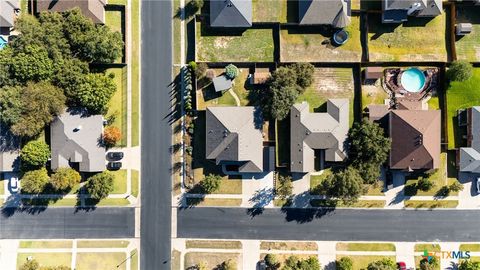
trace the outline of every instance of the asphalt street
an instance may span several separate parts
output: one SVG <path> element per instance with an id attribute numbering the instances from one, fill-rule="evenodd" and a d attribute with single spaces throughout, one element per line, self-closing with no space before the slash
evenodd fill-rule
<path id="1" fill-rule="evenodd" d="M 354 210 L 338 209 L 333 211 L 319 210 L 288 210 L 284 212 L 278 209 L 264 209 L 263 213 L 249 213 L 248 209 L 232 208 L 192 208 L 178 210 L 178 228 L 177 233 L 179 238 L 249 239 L 288 240 L 359 241 L 451 241 L 457 242 L 480 241 L 479 225 L 480 219 L 480 211 L 470 210 L 372 210 Z"/>
<path id="2" fill-rule="evenodd" d="M 170 168 L 171 170 L 171 160 L 170 149 L 172 137 L 171 127 L 169 123 L 171 116 L 170 96 L 172 76 L 172 1 L 156 0 L 142 1 L 141 17 L 142 21 L 142 74 L 141 78 L 142 128 L 142 160 L 141 227 L 141 270 L 157 270 L 170 269 L 171 225 L 171 194 L 172 186 Z"/>
<path id="3" fill-rule="evenodd" d="M 79 210 L 69 207 L 67 208 L 30 208 L 22 210 L 13 208 L 3 208 L 0 217 L 0 239 L 63 239 L 86 238 L 135 238 L 135 208 L 99 208 L 89 211 L 83 210 Z"/>

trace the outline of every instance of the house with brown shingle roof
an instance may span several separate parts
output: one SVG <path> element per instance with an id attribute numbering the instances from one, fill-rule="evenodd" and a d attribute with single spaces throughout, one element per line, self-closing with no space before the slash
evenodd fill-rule
<path id="1" fill-rule="evenodd" d="M 82 14 L 88 18 L 92 19 L 93 22 L 97 24 L 105 24 L 105 7 L 107 3 L 107 0 L 36 0 L 36 12 L 38 13 L 43 11 L 62 12 L 78 7 L 81 10 Z"/>
<path id="2" fill-rule="evenodd" d="M 389 160 L 389 165 L 391 169 L 396 169 L 409 171 L 418 170 L 429 170 L 439 168 L 440 163 L 441 123 L 441 114 L 440 110 L 393 110 L 389 112 L 389 134 L 392 141 L 391 146 L 391 150 Z"/>
<path id="3" fill-rule="evenodd" d="M 480 106 L 474 106 L 465 110 L 461 110 L 458 114 L 459 122 L 465 122 L 458 125 L 467 125 L 467 147 L 462 147 L 458 150 L 457 155 L 457 166 L 461 172 L 480 173 Z"/>

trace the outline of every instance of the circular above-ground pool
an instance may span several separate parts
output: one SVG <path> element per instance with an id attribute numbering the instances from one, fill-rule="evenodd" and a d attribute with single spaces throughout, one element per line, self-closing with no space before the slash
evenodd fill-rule
<path id="1" fill-rule="evenodd" d="M 425 76 L 423 72 L 420 69 L 416 68 L 409 68 L 402 73 L 401 78 L 401 84 L 405 90 L 415 93 L 419 92 L 424 88 L 425 82 Z"/>
<path id="2" fill-rule="evenodd" d="M 348 32 L 342 29 L 334 33 L 333 38 L 334 41 L 336 45 L 342 45 L 346 43 L 349 38 L 349 36 Z"/>

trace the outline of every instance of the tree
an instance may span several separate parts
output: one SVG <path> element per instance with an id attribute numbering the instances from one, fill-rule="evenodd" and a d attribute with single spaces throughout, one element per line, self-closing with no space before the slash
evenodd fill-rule
<path id="1" fill-rule="evenodd" d="M 216 269 L 221 270 L 236 270 L 237 268 L 237 267 L 234 262 L 230 259 L 228 259 L 219 265 Z"/>
<path id="2" fill-rule="evenodd" d="M 0 51 L 0 88 L 2 87 L 9 86 L 13 86 L 17 84 L 15 80 L 12 77 L 10 73 L 10 68 L 11 64 L 13 61 L 13 51 L 9 45 L 1 50 Z"/>
<path id="3" fill-rule="evenodd" d="M 232 80 L 235 79 L 238 75 L 238 69 L 235 65 L 231 64 L 230 64 L 226 66 L 225 70 L 225 74 L 228 78 Z"/>
<path id="4" fill-rule="evenodd" d="M 23 176 L 21 180 L 21 191 L 25 193 L 37 194 L 43 192 L 48 184 L 50 179 L 47 172 L 46 168 L 42 168 L 37 170 L 26 172 Z"/>
<path id="5" fill-rule="evenodd" d="M 62 168 L 58 168 L 56 172 L 51 176 L 51 183 L 53 187 L 57 190 L 67 190 L 72 188 L 81 181 L 81 177 L 79 173 L 73 169 L 68 167 L 64 167 Z"/>
<path id="6" fill-rule="evenodd" d="M 8 124 L 6 125 L 11 125 L 19 121 L 22 115 L 22 112 L 24 108 L 24 103 L 22 99 L 22 87 L 18 86 L 4 86 L 0 91 L 0 106 L 1 118 L 2 122 Z"/>
<path id="7" fill-rule="evenodd" d="M 395 262 L 388 258 L 383 258 L 383 259 L 376 261 L 373 262 L 368 265 L 367 270 L 396 270 L 397 268 Z"/>
<path id="8" fill-rule="evenodd" d="M 297 256 L 293 255 L 291 256 L 290 256 L 285 260 L 285 264 L 282 270 L 297 270 L 298 262 L 299 262 L 299 258 Z"/>
<path id="9" fill-rule="evenodd" d="M 476 261 L 468 260 L 462 260 L 459 265 L 458 268 L 458 270 L 480 270 L 480 262 Z"/>
<path id="10" fill-rule="evenodd" d="M 469 79 L 472 76 L 473 72 L 473 67 L 469 62 L 462 60 L 458 60 L 460 61 L 456 61 L 452 62 L 447 72 L 447 76 L 450 80 L 455 81 L 465 81 Z"/>
<path id="11" fill-rule="evenodd" d="M 19 270 L 38 270 L 39 268 L 40 267 L 38 262 L 34 259 L 30 260 L 28 260 L 22 265 L 21 265 Z"/>
<path id="12" fill-rule="evenodd" d="M 109 126 L 104 129 L 103 138 L 104 144 L 108 147 L 112 147 L 114 146 L 121 140 L 122 136 L 121 132 L 119 128 L 115 126 Z"/>
<path id="13" fill-rule="evenodd" d="M 268 82 L 268 86 L 271 88 L 282 88 L 289 87 L 289 86 L 293 87 L 297 85 L 297 75 L 294 70 L 288 67 L 280 67 L 273 72 Z"/>
<path id="14" fill-rule="evenodd" d="M 313 76 L 315 69 L 313 65 L 309 63 L 296 63 L 289 66 L 295 73 L 296 75 L 296 83 L 302 90 L 302 92 L 313 83 Z"/>
<path id="15" fill-rule="evenodd" d="M 296 87 L 292 86 L 288 86 L 283 88 L 270 88 L 273 93 L 271 104 L 271 110 L 270 115 L 274 118 L 281 120 L 285 119 L 289 113 L 292 106 L 295 102 L 298 96 L 298 92 Z"/>
<path id="16" fill-rule="evenodd" d="M 309 257 L 308 259 L 300 260 L 298 263 L 297 269 L 302 270 L 319 270 L 321 269 L 321 265 L 317 257 Z"/>
<path id="17" fill-rule="evenodd" d="M 351 258 L 347 257 L 342 257 L 341 259 L 336 261 L 336 269 L 339 270 L 353 270 L 353 262 Z"/>
<path id="18" fill-rule="evenodd" d="M 13 56 L 11 66 L 11 73 L 16 80 L 24 84 L 29 81 L 33 81 L 37 82 L 39 81 L 48 80 L 52 77 L 54 69 L 53 61 L 48 57 L 48 52 L 42 47 L 34 45 L 27 45 L 24 51 L 19 52 Z"/>
<path id="19" fill-rule="evenodd" d="M 420 261 L 420 269 L 423 270 L 436 270 L 439 265 L 438 259 L 435 257 L 433 257 L 429 260 L 425 258 Z"/>
<path id="20" fill-rule="evenodd" d="M 204 1 L 202 0 L 193 0 L 192 2 L 194 7 L 196 8 L 196 11 L 200 10 L 203 6 L 204 5 Z"/>
<path id="21" fill-rule="evenodd" d="M 346 203 L 350 203 L 355 201 L 359 198 L 363 191 L 362 187 L 363 183 L 362 179 L 358 171 L 350 166 L 345 169 L 335 173 L 325 180 L 323 184 L 327 194 L 329 196 L 340 199 Z"/>
<path id="22" fill-rule="evenodd" d="M 463 190 L 464 188 L 464 187 L 460 182 L 456 181 L 455 181 L 448 187 L 450 191 L 454 192 L 458 192 Z"/>
<path id="23" fill-rule="evenodd" d="M 94 114 L 99 113 L 104 113 L 107 111 L 107 107 L 108 103 L 116 90 L 116 86 L 113 80 L 113 74 L 110 76 L 106 76 L 102 74 L 96 73 L 90 73 L 85 76 L 77 87 L 77 90 L 73 99 L 77 101 L 77 104 L 88 109 L 89 112 Z"/>
<path id="24" fill-rule="evenodd" d="M 364 182 L 370 184 L 374 183 L 379 177 L 381 165 L 387 160 L 390 149 L 390 139 L 384 136 L 384 130 L 377 124 L 364 119 L 363 119 L 361 123 L 355 122 L 349 131 L 348 136 L 350 144 L 349 159 L 350 163 L 357 169 L 361 175 Z"/>
<path id="25" fill-rule="evenodd" d="M 88 193 L 91 197 L 92 198 L 96 200 L 100 200 L 106 198 L 113 189 L 114 176 L 110 173 L 107 171 L 103 172 L 95 175 L 89 178 L 88 178 L 87 182 L 85 186 Z"/>
<path id="26" fill-rule="evenodd" d="M 78 86 L 85 80 L 85 76 L 88 74 L 89 70 L 88 64 L 79 60 L 79 59 L 74 58 L 64 60 L 61 68 L 55 74 L 52 79 L 52 83 L 61 89 L 63 89 L 64 93 L 68 100 L 68 104 L 74 105 L 77 101 L 77 95 Z"/>
<path id="27" fill-rule="evenodd" d="M 275 270 L 279 269 L 280 265 L 280 264 L 275 254 L 267 254 L 264 259 L 265 261 L 266 267 L 267 265 L 267 270 Z"/>
<path id="28" fill-rule="evenodd" d="M 221 181 L 222 177 L 218 175 L 210 174 L 209 174 L 202 180 L 200 184 L 202 189 L 205 193 L 209 194 L 219 189 L 221 184 Z"/>
<path id="29" fill-rule="evenodd" d="M 278 175 L 278 181 L 276 187 L 276 192 L 278 196 L 282 199 L 287 199 L 292 195 L 293 189 L 292 180 L 291 176 Z"/>
<path id="30" fill-rule="evenodd" d="M 23 166 L 27 168 L 34 168 L 36 169 L 44 166 L 50 157 L 51 153 L 49 147 L 45 142 L 41 141 L 30 141 L 21 149 L 20 154 L 20 158 Z"/>
<path id="31" fill-rule="evenodd" d="M 419 181 L 417 183 L 417 188 L 423 191 L 429 191 L 434 185 L 433 181 L 432 181 L 428 178 L 421 177 Z"/>

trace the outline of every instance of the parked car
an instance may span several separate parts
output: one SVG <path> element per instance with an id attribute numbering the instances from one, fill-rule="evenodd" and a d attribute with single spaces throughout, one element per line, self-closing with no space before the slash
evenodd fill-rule
<path id="1" fill-rule="evenodd" d="M 257 266 L 257 270 L 266 270 L 267 268 L 266 264 L 264 260 L 262 260 L 258 262 Z"/>
<path id="2" fill-rule="evenodd" d="M 477 194 L 480 194 L 480 178 L 479 176 L 476 180 L 476 190 Z"/>
<path id="3" fill-rule="evenodd" d="M 400 270 L 404 270 L 408 269 L 406 267 L 406 263 L 404 262 L 397 262 L 397 269 Z"/>
<path id="4" fill-rule="evenodd" d="M 109 162 L 107 165 L 107 169 L 110 170 L 117 170 L 121 169 L 122 165 L 122 163 L 120 162 Z"/>
<path id="5" fill-rule="evenodd" d="M 108 153 L 107 154 L 107 159 L 111 161 L 117 161 L 121 160 L 124 156 L 124 153 L 122 152 L 110 152 Z"/>
<path id="6" fill-rule="evenodd" d="M 10 180 L 9 185 L 10 183 L 10 191 L 14 193 L 18 192 L 19 186 L 19 181 L 17 177 L 11 177 Z"/>

